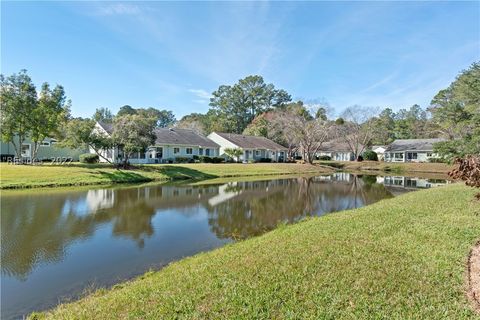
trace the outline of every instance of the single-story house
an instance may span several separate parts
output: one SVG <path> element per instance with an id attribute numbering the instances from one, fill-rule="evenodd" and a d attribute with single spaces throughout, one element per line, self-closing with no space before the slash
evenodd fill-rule
<path id="1" fill-rule="evenodd" d="M 324 142 L 321 147 L 319 151 L 317 151 L 316 156 L 319 157 L 323 156 L 327 156 L 331 158 L 331 160 L 340 161 L 354 161 L 356 158 L 354 153 L 351 149 L 348 144 L 342 141 L 333 140 L 333 141 Z"/>
<path id="2" fill-rule="evenodd" d="M 75 149 L 59 147 L 57 145 L 57 141 L 52 138 L 45 138 L 41 143 L 38 148 L 36 157 L 38 161 L 52 160 L 52 158 L 59 159 L 55 161 L 71 158 L 74 161 L 79 161 L 79 155 L 88 152 L 86 149 Z M 15 149 L 12 143 L 0 142 L 0 156 L 2 163 L 13 159 L 16 155 Z M 23 159 L 33 160 L 31 159 L 34 149 L 34 143 L 27 137 L 22 144 L 21 154 Z M 18 146 L 18 138 L 16 143 Z"/>
<path id="3" fill-rule="evenodd" d="M 243 150 L 243 154 L 239 158 L 240 161 L 256 161 L 267 158 L 275 162 L 284 162 L 287 157 L 288 148 L 284 147 L 273 141 L 267 138 L 263 137 L 229 133 L 213 132 L 207 136 L 211 140 L 220 145 L 220 156 L 226 157 L 225 149 L 230 148 L 237 148 Z"/>
<path id="4" fill-rule="evenodd" d="M 439 157 L 433 151 L 433 144 L 438 142 L 445 141 L 444 139 L 437 138 L 435 139 L 400 139 L 396 140 L 389 145 L 385 151 L 384 158 L 384 162 L 427 162 L 431 158 Z"/>
<path id="5" fill-rule="evenodd" d="M 177 158 L 192 158 L 195 156 L 201 156 L 218 157 L 220 146 L 206 137 L 196 133 L 192 130 L 175 128 L 155 128 L 156 139 L 155 144 L 147 148 L 146 152 L 140 152 L 130 157 L 129 162 L 133 164 L 163 163 L 170 162 L 175 162 Z M 113 162 L 117 162 L 121 161 L 122 155 L 121 150 L 114 149 L 104 150 L 101 154 Z M 102 134 L 111 135 L 112 131 L 112 126 L 108 124 L 97 122 L 94 130 Z M 106 160 L 100 157 L 100 162 L 106 162 Z"/>
<path id="6" fill-rule="evenodd" d="M 384 157 L 385 149 L 386 151 L 387 146 L 379 145 L 373 145 L 371 148 L 371 150 L 375 152 L 377 155 L 379 161 L 383 161 Z"/>

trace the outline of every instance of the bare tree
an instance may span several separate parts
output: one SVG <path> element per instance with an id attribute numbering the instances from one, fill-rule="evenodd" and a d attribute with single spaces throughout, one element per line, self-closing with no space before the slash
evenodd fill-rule
<path id="1" fill-rule="evenodd" d="M 276 119 L 276 125 L 282 128 L 283 135 L 286 141 L 289 141 L 289 145 L 296 145 L 302 151 L 304 160 L 311 164 L 315 158 L 315 155 L 329 136 L 329 126 L 328 122 L 321 119 L 314 119 L 310 116 L 303 113 L 297 113 L 291 110 L 286 110 L 280 113 L 279 113 Z"/>
<path id="2" fill-rule="evenodd" d="M 335 130 L 337 138 L 344 141 L 349 147 L 357 160 L 367 146 L 370 144 L 375 132 L 375 122 L 373 120 L 377 112 L 375 108 L 365 107 L 356 105 L 348 108 L 343 112 L 341 116 L 344 120 L 344 124 L 338 124 L 335 126 Z"/>

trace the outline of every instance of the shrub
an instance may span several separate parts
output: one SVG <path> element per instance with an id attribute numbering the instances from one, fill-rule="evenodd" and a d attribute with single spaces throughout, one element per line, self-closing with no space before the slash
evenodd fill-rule
<path id="1" fill-rule="evenodd" d="M 87 153 L 85 154 L 81 154 L 79 157 L 79 161 L 82 163 L 95 163 L 99 162 L 99 157 L 97 154 L 93 154 Z"/>
<path id="2" fill-rule="evenodd" d="M 363 155 L 362 157 L 361 155 L 357 157 L 357 161 L 360 162 L 362 162 L 364 160 Z"/>
<path id="3" fill-rule="evenodd" d="M 363 154 L 363 159 L 366 160 L 374 161 L 378 161 L 378 157 L 377 153 L 372 150 L 366 150 Z"/>
<path id="4" fill-rule="evenodd" d="M 200 162 L 205 163 L 212 163 L 213 161 L 211 157 L 207 156 L 200 156 L 199 158 Z"/>
<path id="5" fill-rule="evenodd" d="M 199 156 L 197 155 L 193 155 L 192 159 L 195 160 L 199 160 Z"/>
<path id="6" fill-rule="evenodd" d="M 295 156 L 295 160 L 302 160 L 302 156 L 297 156 L 299 155 Z"/>
<path id="7" fill-rule="evenodd" d="M 268 163 L 272 162 L 272 159 L 270 158 L 261 158 L 257 160 L 257 162 L 264 163 Z"/>
<path id="8" fill-rule="evenodd" d="M 192 161 L 194 160 L 188 157 L 175 157 L 175 162 L 180 163 L 187 163 L 191 161 Z"/>
<path id="9" fill-rule="evenodd" d="M 224 162 L 224 158 L 220 157 L 214 157 L 210 160 L 212 160 L 212 163 L 220 163 Z"/>
<path id="10" fill-rule="evenodd" d="M 318 160 L 329 161 L 331 160 L 331 157 L 327 155 L 321 155 L 323 156 L 319 156 L 318 159 Z"/>

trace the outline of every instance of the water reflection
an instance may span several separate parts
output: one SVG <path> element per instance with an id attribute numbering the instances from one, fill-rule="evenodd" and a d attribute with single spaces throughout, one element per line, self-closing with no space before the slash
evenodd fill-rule
<path id="1" fill-rule="evenodd" d="M 1 199 L 1 228 L 2 318 L 17 316 L 34 309 L 51 307 L 58 302 L 59 297 L 80 293 L 92 280 L 99 285 L 107 285 L 183 257 L 214 248 L 236 239 L 242 239 L 261 234 L 276 227 L 279 222 L 294 222 L 305 217 L 352 208 L 360 207 L 392 196 L 391 186 L 406 186 L 413 189 L 413 182 L 398 182 L 398 177 L 382 177 L 337 173 L 330 176 L 307 177 L 193 186 L 159 185 L 111 189 L 94 189 L 85 191 L 35 192 L 4 194 Z M 418 179 L 414 187 L 423 185 Z M 434 186 L 434 182 L 430 181 L 428 186 Z"/>

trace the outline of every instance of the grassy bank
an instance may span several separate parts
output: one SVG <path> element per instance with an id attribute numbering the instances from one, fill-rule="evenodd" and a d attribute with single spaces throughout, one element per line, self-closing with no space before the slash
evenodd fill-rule
<path id="1" fill-rule="evenodd" d="M 133 170 L 118 170 L 106 165 L 85 165 L 75 164 L 67 166 L 44 165 L 40 166 L 15 165 L 8 165 L 3 162 L 0 166 L 0 188 L 4 189 L 19 188 L 52 187 L 105 184 L 124 183 L 134 183 L 156 181 L 187 179 L 199 180 L 204 179 L 247 176 L 293 174 L 320 173 L 333 172 L 332 168 L 316 165 L 268 163 L 250 164 L 186 164 L 164 165 L 152 165 L 138 166 Z"/>
<path id="2" fill-rule="evenodd" d="M 416 173 L 433 173 L 446 175 L 453 167 L 452 165 L 443 163 L 393 163 L 378 161 L 364 161 L 360 162 L 352 161 L 345 162 L 335 161 L 318 161 L 317 163 L 348 171 L 358 171 L 387 172 L 402 174 L 405 173 L 415 174 Z"/>
<path id="3" fill-rule="evenodd" d="M 445 187 L 410 193 L 396 198 L 385 200 L 364 208 L 331 214 L 289 226 L 283 226 L 267 234 L 173 263 L 159 272 L 151 272 L 136 280 L 115 286 L 110 290 L 101 290 L 74 303 L 62 305 L 50 312 L 34 315 L 39 318 L 82 319 L 129 318 L 153 319 L 166 318 L 212 319 L 249 318 L 330 319 L 468 319 L 475 318 L 464 293 L 465 266 L 469 250 L 480 236 L 480 205 L 473 201 L 474 190 L 457 184 Z"/>

